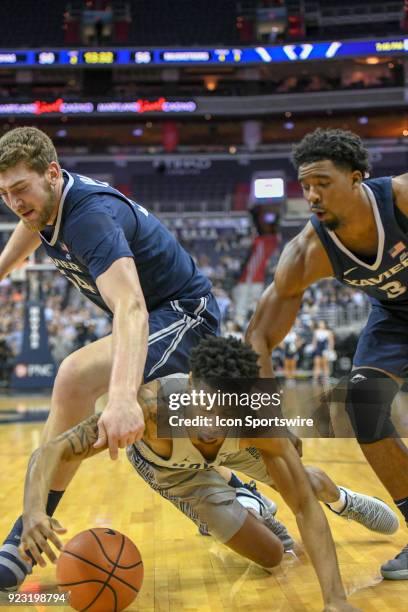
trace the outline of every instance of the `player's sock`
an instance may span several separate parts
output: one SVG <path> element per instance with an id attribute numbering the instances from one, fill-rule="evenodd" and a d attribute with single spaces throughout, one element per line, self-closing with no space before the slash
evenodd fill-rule
<path id="1" fill-rule="evenodd" d="M 20 515 L 16 521 L 13 526 L 11 530 L 4 541 L 3 540 L 3 545 L 8 543 L 13 544 L 17 546 L 19 546 L 22 532 L 22 518 Z"/>
<path id="2" fill-rule="evenodd" d="M 0 548 L 0 591 L 16 591 L 20 585 L 24 580 L 27 574 L 31 572 L 31 566 L 21 558 L 18 548 L 20 544 L 22 529 L 22 517 L 20 516 L 14 524 L 10 532 Z"/>
<path id="3" fill-rule="evenodd" d="M 46 512 L 48 516 L 52 517 L 65 491 L 50 490 L 48 496 L 48 498 L 46 508 Z"/>
<path id="4" fill-rule="evenodd" d="M 407 525 L 408 527 L 408 496 L 404 498 L 399 500 L 394 500 L 395 505 L 396 505 L 402 514 L 404 518 Z"/>
<path id="5" fill-rule="evenodd" d="M 236 488 L 240 488 L 244 486 L 244 484 L 232 471 L 231 473 L 231 477 L 228 483 L 229 485 L 230 486 Z"/>
<path id="6" fill-rule="evenodd" d="M 339 513 L 343 511 L 347 503 L 347 494 L 345 490 L 340 487 L 338 487 L 339 493 L 339 499 L 334 502 L 329 503 L 327 504 L 333 511 Z"/>

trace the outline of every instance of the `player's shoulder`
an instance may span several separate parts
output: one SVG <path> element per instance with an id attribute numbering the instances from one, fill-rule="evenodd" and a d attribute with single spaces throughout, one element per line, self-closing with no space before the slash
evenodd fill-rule
<path id="1" fill-rule="evenodd" d="M 397 206 L 404 215 L 408 216 L 408 172 L 403 174 L 392 178 L 392 188 L 394 200 Z"/>
<path id="2" fill-rule="evenodd" d="M 289 281 L 292 285 L 296 282 L 300 290 L 306 289 L 309 285 L 318 280 L 333 275 L 332 267 L 326 251 L 310 220 L 305 226 L 300 233 L 295 236 L 285 247 L 282 253 L 275 276 L 275 283 L 278 287 L 283 285 Z"/>
<path id="3" fill-rule="evenodd" d="M 319 252 L 320 249 L 323 248 L 321 243 L 311 222 L 309 221 L 299 233 L 291 240 L 287 243 L 281 257 L 291 257 L 294 263 L 297 262 L 302 263 L 306 262 L 307 264 L 309 258 Z"/>
<path id="4" fill-rule="evenodd" d="M 87 207 L 91 204 L 98 205 L 99 202 L 102 207 L 107 202 L 117 201 L 119 199 L 129 201 L 126 197 L 106 182 L 62 169 L 65 180 L 65 184 L 62 197 L 64 204 L 64 208 L 75 208 L 79 205 L 86 205 Z"/>
<path id="5" fill-rule="evenodd" d="M 63 212 L 61 218 L 61 222 L 64 235 L 63 237 L 65 242 L 69 241 L 78 235 L 85 236 L 88 242 L 91 238 L 91 233 L 97 235 L 100 229 L 104 231 L 111 227 L 114 217 L 113 212 L 115 208 L 113 204 L 117 201 L 117 196 L 113 190 L 109 189 L 107 184 L 96 184 L 96 180 L 88 179 L 93 183 L 87 183 L 88 177 L 64 171 L 65 175 L 68 176 L 68 181 L 65 186 L 62 197 Z"/>

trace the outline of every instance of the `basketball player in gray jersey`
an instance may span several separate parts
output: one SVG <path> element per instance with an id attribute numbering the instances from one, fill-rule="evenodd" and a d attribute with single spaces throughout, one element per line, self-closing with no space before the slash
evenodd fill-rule
<path id="1" fill-rule="evenodd" d="M 175 390 L 179 394 L 192 389 L 213 389 L 208 381 L 234 379 L 237 385 L 243 379 L 251 380 L 258 375 L 257 355 L 240 341 L 232 338 L 208 338 L 191 353 L 191 380 L 182 376 L 164 378 L 143 386 L 139 396 L 143 408 L 146 426 L 142 440 L 128 447 L 127 452 L 130 462 L 151 487 L 171 502 L 197 524 L 230 548 L 266 568 L 277 565 L 280 561 L 284 550 L 294 545 L 286 529 L 263 508 L 253 515 L 237 499 L 236 492 L 218 472 L 236 469 L 251 477 L 277 488 L 295 514 L 301 534 L 320 581 L 326 610 L 350 610 L 355 609 L 346 603 L 338 571 L 334 547 L 327 522 L 313 492 L 323 501 L 332 505 L 339 502 L 339 489 L 320 469 L 311 468 L 304 469 L 293 445 L 288 439 L 242 439 L 208 429 L 187 431 L 185 437 L 159 438 L 157 432 L 157 419 L 162 407 L 166 408 Z M 56 520 L 46 515 L 46 490 L 55 472 L 62 464 L 88 457 L 100 452 L 101 448 L 96 448 L 98 415 L 96 415 L 38 449 L 31 458 L 26 480 L 22 544 L 40 565 L 45 565 L 40 550 L 53 562 L 56 557 L 46 539 L 61 548 L 58 534 L 62 529 Z M 368 514 L 377 513 L 376 531 L 391 533 L 398 525 L 393 512 L 381 501 L 342 489 L 349 497 L 363 500 Z M 356 508 L 350 516 L 369 527 L 374 528 Z M 262 496 L 261 506 L 268 500 Z"/>
<path id="2" fill-rule="evenodd" d="M 346 409 L 358 441 L 367 460 L 396 503 L 404 518 L 408 523 L 408 449 L 399 437 L 391 419 L 391 403 L 408 373 L 408 174 L 363 181 L 369 171 L 368 154 L 359 137 L 348 131 L 318 129 L 306 136 L 295 149 L 294 159 L 299 179 L 312 214 L 310 222 L 285 248 L 280 259 L 272 285 L 265 291 L 249 324 L 247 339 L 259 356 L 262 377 L 272 377 L 271 353 L 292 327 L 306 288 L 320 279 L 334 277 L 348 287 L 355 287 L 369 295 L 372 306 L 368 321 L 359 338 L 351 374 L 344 380 Z M 389 579 L 408 579 L 408 545 L 395 558 L 381 566 L 382 575 Z"/>

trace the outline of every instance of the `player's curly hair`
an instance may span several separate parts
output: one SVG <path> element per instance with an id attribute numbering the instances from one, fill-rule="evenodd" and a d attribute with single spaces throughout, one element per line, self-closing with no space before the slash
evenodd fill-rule
<path id="1" fill-rule="evenodd" d="M 323 160 L 330 160 L 337 166 L 348 169 L 352 171 L 358 170 L 362 173 L 363 177 L 367 174 L 370 168 L 367 149 L 365 148 L 361 139 L 358 135 L 350 131 L 338 129 L 326 129 L 318 128 L 305 136 L 298 145 L 295 146 L 293 152 L 293 158 L 295 166 L 298 169 L 301 165 Z"/>
<path id="2" fill-rule="evenodd" d="M 56 150 L 50 138 L 42 131 L 33 127 L 18 127 L 4 134 L 0 139 L 0 172 L 7 170 L 22 161 L 31 169 L 35 171 L 39 174 L 44 174 L 51 162 L 55 160 L 58 164 L 58 158 Z"/>
<path id="3" fill-rule="evenodd" d="M 235 381 L 234 384 L 238 382 L 237 379 L 241 379 L 245 385 L 250 381 L 256 380 L 259 375 L 259 367 L 257 363 L 258 357 L 252 348 L 232 336 L 226 337 L 214 337 L 210 336 L 202 340 L 199 345 L 192 350 L 190 356 L 190 366 L 193 378 L 217 387 L 222 388 L 228 386 L 228 381 Z"/>

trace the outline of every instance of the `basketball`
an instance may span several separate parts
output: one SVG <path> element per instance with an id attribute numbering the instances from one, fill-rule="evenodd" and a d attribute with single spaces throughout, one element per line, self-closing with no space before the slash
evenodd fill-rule
<path id="1" fill-rule="evenodd" d="M 139 550 L 133 542 L 126 536 L 119 532 L 109 528 L 94 528 L 77 534 L 65 545 L 57 562 L 56 574 L 60 591 L 70 591 L 70 605 L 77 611 L 86 610 L 90 612 L 119 612 L 127 607 L 137 596 L 143 581 L 143 564 Z"/>

